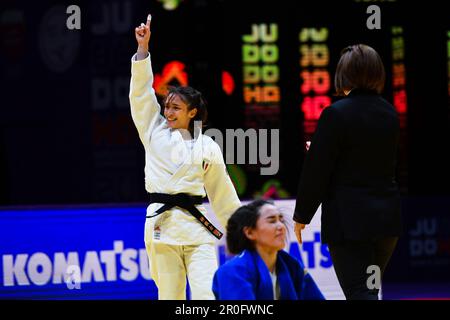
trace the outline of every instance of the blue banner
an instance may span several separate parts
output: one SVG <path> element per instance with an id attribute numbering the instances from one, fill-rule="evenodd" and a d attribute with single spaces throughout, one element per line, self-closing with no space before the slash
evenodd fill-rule
<path id="1" fill-rule="evenodd" d="M 34 207 L 15 209 L 0 209 L 0 299 L 157 299 L 157 288 L 150 275 L 149 265 L 144 240 L 144 231 L 146 208 L 145 204 L 137 206 L 65 207 L 40 208 Z M 336 299 L 342 298 L 327 247 L 320 242 L 320 212 L 315 219 L 303 234 L 304 242 L 301 248 L 293 237 L 286 248 L 292 255 L 302 261 L 327 298 Z M 226 253 L 224 238 L 216 244 L 218 259 L 220 266 L 233 256 Z M 295 202 L 291 200 L 276 202 L 281 207 L 292 207 Z M 210 211 L 209 203 L 204 205 Z"/>
<path id="2" fill-rule="evenodd" d="M 0 298 L 44 299 L 157 299 L 157 289 L 150 277 L 149 267 L 144 242 L 145 206 L 140 207 L 61 209 L 0 210 L 0 265 L 1 275 Z"/>

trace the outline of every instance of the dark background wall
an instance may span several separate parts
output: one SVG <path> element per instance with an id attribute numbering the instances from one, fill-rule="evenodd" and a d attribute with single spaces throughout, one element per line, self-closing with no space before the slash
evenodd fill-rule
<path id="1" fill-rule="evenodd" d="M 247 128 L 242 92 L 242 35 L 250 33 L 252 23 L 277 23 L 279 28 L 280 110 L 278 127 L 281 133 L 281 169 L 275 177 L 260 176 L 256 166 L 240 166 L 246 177 L 246 187 L 240 196 L 252 198 L 269 179 L 276 179 L 289 196 L 295 194 L 298 178 L 303 160 L 303 114 L 299 107 L 301 102 L 298 33 L 303 27 L 329 28 L 327 43 L 330 53 L 330 62 L 327 68 L 332 78 L 340 50 L 351 43 L 366 43 L 377 49 L 385 62 L 388 75 L 384 97 L 392 102 L 392 26 L 403 26 L 408 109 L 400 159 L 399 179 L 404 195 L 449 195 L 448 143 L 449 129 L 447 32 L 450 27 L 442 2 L 428 5 L 397 1 L 219 1 L 183 0 L 175 10 L 164 10 L 162 1 L 81 1 L 81 30 L 68 31 L 65 27 L 65 8 L 73 2 L 43 1 L 27 4 L 10 1 L 1 1 L 1 28 L 2 36 L 0 62 L 1 70 L 0 131 L 0 204 L 5 205 L 128 202 L 145 202 L 143 152 L 130 117 L 128 98 L 130 58 L 136 49 L 133 28 L 145 19 L 148 11 L 153 15 L 151 43 L 150 47 L 155 73 L 161 74 L 164 65 L 173 60 L 184 62 L 190 84 L 203 92 L 209 102 L 210 126 L 216 128 Z M 381 30 L 368 30 L 366 9 L 371 3 L 381 7 Z M 221 74 L 225 69 L 234 77 L 236 88 L 232 95 L 226 95 L 222 89 Z M 263 118 L 259 127 L 265 127 Z"/>

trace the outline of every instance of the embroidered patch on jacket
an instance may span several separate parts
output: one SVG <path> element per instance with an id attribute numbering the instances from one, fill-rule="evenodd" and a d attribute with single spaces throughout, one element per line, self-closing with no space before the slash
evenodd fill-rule
<path id="1" fill-rule="evenodd" d="M 153 237 L 156 240 L 160 240 L 161 232 L 161 230 L 159 226 L 158 226 L 154 228 Z"/>

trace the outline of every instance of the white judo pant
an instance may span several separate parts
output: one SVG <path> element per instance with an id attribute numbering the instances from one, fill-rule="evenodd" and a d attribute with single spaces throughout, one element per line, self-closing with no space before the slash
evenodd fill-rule
<path id="1" fill-rule="evenodd" d="M 191 300 L 211 300 L 215 299 L 212 289 L 212 283 L 214 274 L 218 267 L 216 252 L 214 244 L 189 245 L 172 245 L 150 241 L 146 243 L 146 249 L 149 261 L 151 277 L 155 282 L 158 289 L 158 300 L 186 300 L 186 276 L 190 284 Z"/>

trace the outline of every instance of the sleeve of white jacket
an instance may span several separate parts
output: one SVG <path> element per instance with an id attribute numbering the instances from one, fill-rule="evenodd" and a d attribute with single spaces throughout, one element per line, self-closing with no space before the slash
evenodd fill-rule
<path id="1" fill-rule="evenodd" d="M 153 86 L 153 75 L 150 58 L 150 53 L 145 59 L 136 61 L 135 54 L 132 58 L 130 88 L 129 97 L 131 108 L 131 112 L 132 118 L 137 130 L 142 143 L 146 146 L 149 142 L 150 135 L 155 125 L 161 119 L 160 112 L 161 108 L 157 100 Z"/>
<path id="2" fill-rule="evenodd" d="M 234 186 L 228 174 L 222 155 L 220 148 L 217 144 L 213 143 L 212 147 L 213 149 L 211 161 L 205 171 L 204 176 L 204 183 L 206 192 L 211 206 L 219 221 L 223 227 L 226 227 L 229 217 L 242 205 L 238 197 Z"/>

